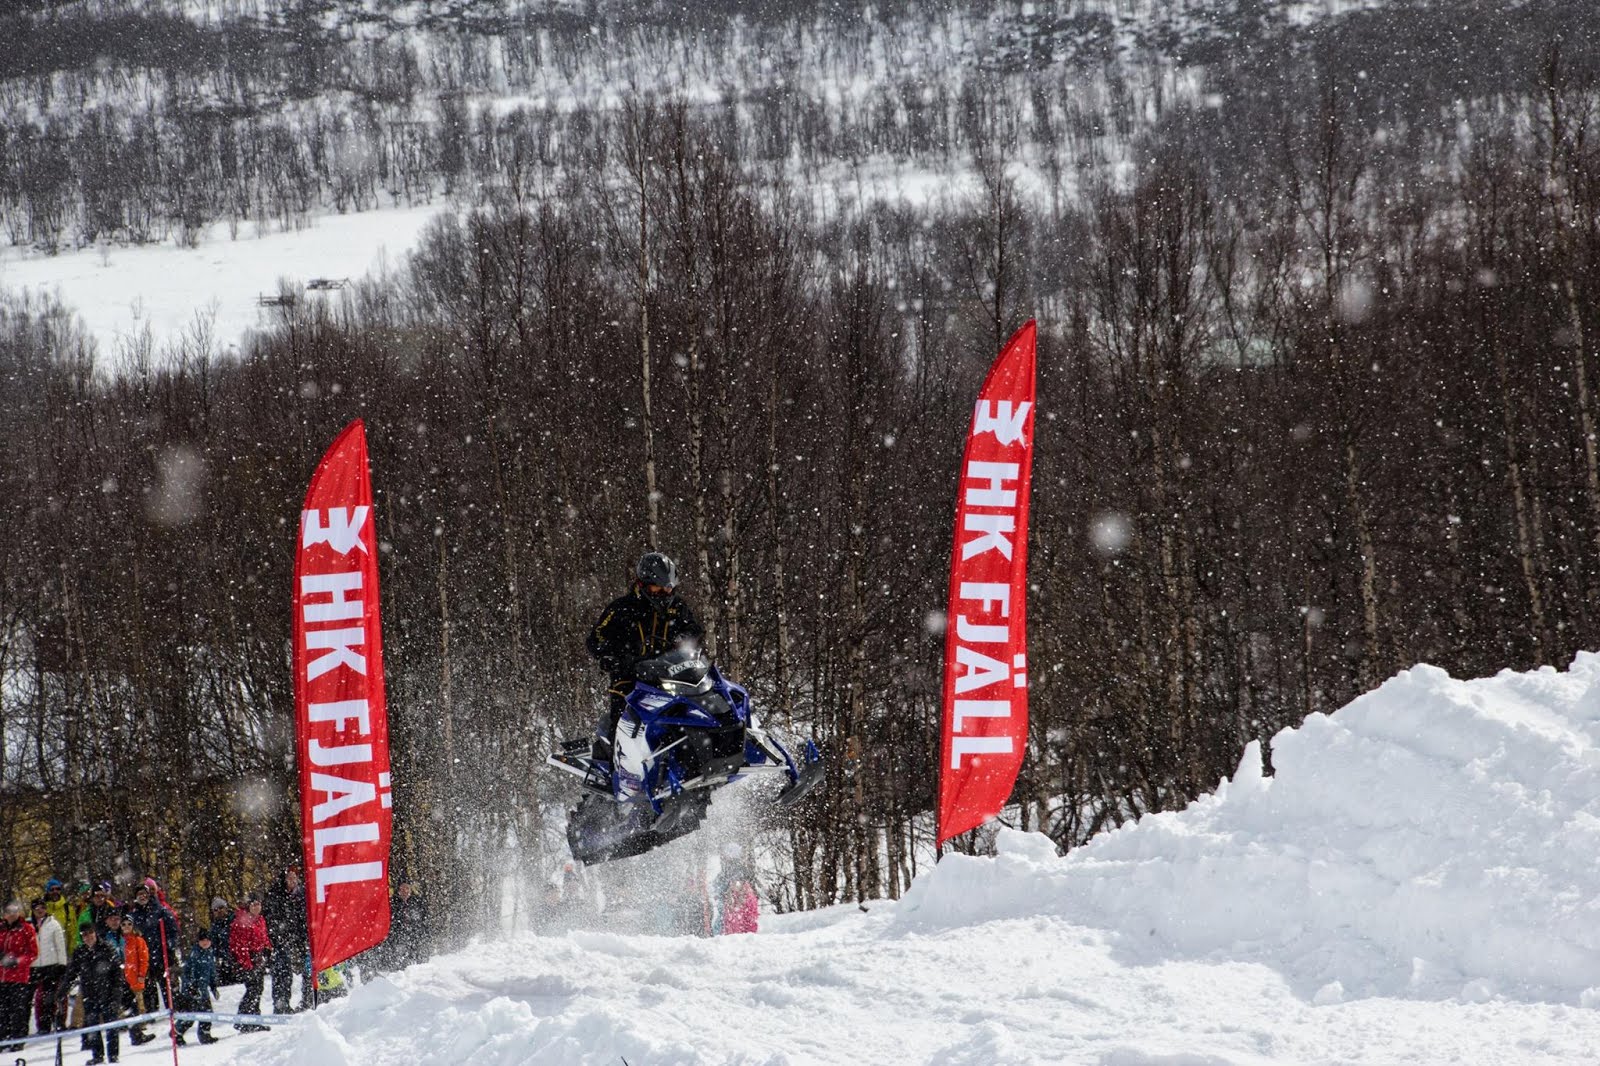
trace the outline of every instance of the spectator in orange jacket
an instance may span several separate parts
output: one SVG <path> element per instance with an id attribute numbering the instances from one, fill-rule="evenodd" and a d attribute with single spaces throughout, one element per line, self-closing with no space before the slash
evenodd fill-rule
<path id="1" fill-rule="evenodd" d="M 229 948 L 244 978 L 245 990 L 238 1008 L 238 1014 L 259 1014 L 267 967 L 273 946 L 262 913 L 262 901 L 259 895 L 252 893 L 247 899 L 246 906 L 239 908 L 229 930 Z M 241 1031 L 260 1031 L 266 1027 L 256 1024 L 235 1025 Z"/>
<path id="2" fill-rule="evenodd" d="M 23 904 L 16 899 L 6 903 L 0 923 L 0 1040 L 26 1038 L 29 1034 L 30 1009 L 33 987 L 30 982 L 32 964 L 38 954 L 37 936 L 33 924 L 25 918 Z M 24 1045 L 16 1044 L 8 1047 L 0 1047 L 0 1051 L 20 1051 Z"/>
<path id="3" fill-rule="evenodd" d="M 150 952 L 148 943 L 135 922 L 125 917 L 121 924 L 123 936 L 123 955 L 124 975 L 133 1000 L 135 1012 L 139 1014 L 145 1013 L 146 1003 L 144 991 L 150 968 Z M 141 1026 L 130 1027 L 130 1041 L 139 1046 L 156 1038 Z"/>
<path id="4" fill-rule="evenodd" d="M 138 1013 L 144 1013 L 144 991 L 150 960 L 148 943 L 136 923 L 125 917 L 120 924 L 123 937 L 123 955 L 124 975 L 128 985 L 134 994 L 134 1005 Z"/>

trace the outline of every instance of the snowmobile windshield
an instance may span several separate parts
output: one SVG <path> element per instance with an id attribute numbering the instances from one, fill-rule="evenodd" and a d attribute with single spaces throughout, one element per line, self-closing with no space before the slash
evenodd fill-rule
<path id="1" fill-rule="evenodd" d="M 663 680 L 659 685 L 666 691 L 680 695 L 693 695 L 708 692 L 714 687 L 709 675 L 703 675 L 697 683 L 686 680 Z"/>
<path id="2" fill-rule="evenodd" d="M 640 663 L 637 668 L 637 675 L 639 679 L 674 694 L 690 695 L 709 691 L 713 686 L 709 663 L 697 649 L 684 648 L 675 650 L 657 658 Z"/>

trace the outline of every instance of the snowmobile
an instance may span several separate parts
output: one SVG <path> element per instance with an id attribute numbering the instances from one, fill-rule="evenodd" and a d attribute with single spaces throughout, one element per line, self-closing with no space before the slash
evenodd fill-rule
<path id="1" fill-rule="evenodd" d="M 568 841 L 574 858 L 588 865 L 638 855 L 694 831 L 707 816 L 712 790 L 747 777 L 781 774 L 788 779 L 774 799 L 780 809 L 795 805 L 823 780 L 823 763 L 816 745 L 808 740 L 798 760 L 775 735 L 758 726 L 745 689 L 726 680 L 697 648 L 683 647 L 636 665 L 636 680 L 617 728 L 611 760 L 593 753 L 590 739 L 565 740 L 546 762 L 581 779 L 583 791 L 576 807 L 569 812 Z"/>

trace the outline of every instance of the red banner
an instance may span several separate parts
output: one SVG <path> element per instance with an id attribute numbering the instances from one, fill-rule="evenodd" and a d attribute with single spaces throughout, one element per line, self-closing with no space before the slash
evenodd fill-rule
<path id="1" fill-rule="evenodd" d="M 1028 725 L 1026 645 L 1027 539 L 1034 417 L 1036 326 L 1031 320 L 1010 338 L 985 378 L 970 427 L 960 474 L 946 630 L 938 842 L 974 828 L 1000 811 L 1009 797 L 1022 761 Z"/>
<path id="2" fill-rule="evenodd" d="M 339 435 L 314 473 L 302 512 L 293 588 L 293 667 L 295 675 L 296 731 L 310 946 L 315 973 L 384 941 L 390 927 L 388 868 L 391 834 L 391 782 L 382 654 L 376 536 L 364 425 L 358 418 Z"/>

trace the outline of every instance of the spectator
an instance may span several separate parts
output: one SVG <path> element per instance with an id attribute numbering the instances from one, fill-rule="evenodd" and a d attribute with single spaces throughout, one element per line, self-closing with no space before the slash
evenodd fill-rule
<path id="1" fill-rule="evenodd" d="M 589 879 L 586 869 L 579 865 L 574 860 L 568 859 L 563 862 L 556 875 L 561 888 L 563 902 L 564 920 L 569 928 L 583 928 L 598 918 L 599 910 L 595 884 Z"/>
<path id="2" fill-rule="evenodd" d="M 298 868 L 291 866 L 267 889 L 262 910 L 273 947 L 271 966 L 273 1010 L 279 1014 L 291 1013 L 291 997 L 294 975 L 307 972 L 309 951 L 305 894 Z M 302 992 L 302 1010 L 306 998 Z"/>
<path id="3" fill-rule="evenodd" d="M 82 929 L 93 922 L 91 903 L 93 889 L 89 882 L 81 880 L 76 887 L 71 901 L 70 926 L 63 926 L 67 935 L 69 960 L 81 943 Z M 64 994 L 61 998 L 66 1009 L 63 1021 L 65 1028 L 72 1029 L 80 1028 L 85 1024 L 83 1020 L 83 1006 L 81 997 L 74 998 Z M 90 1050 L 90 1041 L 86 1035 L 81 1041 L 83 1050 Z"/>
<path id="4" fill-rule="evenodd" d="M 749 871 L 741 864 L 736 864 L 717 877 L 719 890 L 717 894 L 717 919 L 720 932 L 725 935 L 733 933 L 754 933 L 761 918 L 761 900 L 756 894 L 755 885 L 751 884 Z"/>
<path id="5" fill-rule="evenodd" d="M 147 998 L 150 1009 L 158 1009 L 163 1005 L 167 991 L 166 984 L 166 972 L 168 961 L 177 962 L 178 946 L 178 922 L 171 909 L 166 904 L 154 879 L 148 878 L 134 891 L 134 900 L 128 911 L 132 923 L 137 926 L 148 946 L 150 955 L 150 970 L 146 986 L 152 990 Z"/>
<path id="6" fill-rule="evenodd" d="M 32 923 L 25 919 L 23 906 L 20 901 L 12 900 L 5 905 L 0 925 L 0 1041 L 28 1037 L 32 987 L 30 980 L 32 963 L 38 954 L 37 936 Z M 0 1051 L 20 1051 L 23 1045 L 0 1046 Z"/>
<path id="7" fill-rule="evenodd" d="M 66 971 L 70 958 L 67 951 L 65 934 L 57 918 L 50 910 L 47 899 L 39 898 L 32 902 L 32 915 L 38 946 L 38 955 L 33 963 L 31 973 L 33 1010 L 37 1032 L 44 1033 L 54 1031 L 60 1022 L 61 1006 L 58 991 L 62 974 Z"/>
<path id="8" fill-rule="evenodd" d="M 88 915 L 91 887 L 87 881 L 79 881 L 58 913 L 53 907 L 50 912 L 55 915 L 62 926 L 69 960 L 81 943 L 82 926 L 90 919 Z M 56 997 L 59 1011 L 57 1020 L 59 1028 L 79 1028 L 83 1025 L 81 1002 L 63 994 Z M 88 1039 L 83 1039 L 84 1050 L 88 1050 Z"/>
<path id="9" fill-rule="evenodd" d="M 733 841 L 722 847 L 722 864 L 711 887 L 712 900 L 716 903 L 717 916 L 711 930 L 718 935 L 726 933 L 754 933 L 761 913 L 761 899 L 756 895 L 755 880 L 744 857 L 744 848 Z"/>
<path id="10" fill-rule="evenodd" d="M 87 926 L 95 928 L 101 941 L 113 952 L 120 968 L 124 955 L 124 942 L 121 911 L 114 908 L 106 911 Z M 118 1010 L 123 1011 L 131 1009 L 132 1005 L 131 993 L 125 978 L 118 984 L 120 1000 Z M 85 1050 L 90 1050 L 92 1042 L 86 1035 L 83 1039 Z M 109 896 L 109 887 L 103 891 Z"/>
<path id="11" fill-rule="evenodd" d="M 113 948 L 101 938 L 95 925 L 91 923 L 84 927 L 81 945 L 73 954 L 67 970 L 61 981 L 60 991 L 63 995 L 75 979 L 79 982 L 86 1026 L 100 1025 L 115 1021 L 119 1017 L 126 987 L 121 961 Z M 119 1056 L 119 1030 L 112 1029 L 104 1033 L 97 1032 L 84 1038 L 93 1054 L 88 1066 L 107 1062 L 106 1054 L 109 1050 L 109 1061 L 115 1063 Z"/>
<path id="12" fill-rule="evenodd" d="M 349 989 L 346 973 L 346 962 L 322 970 L 318 977 L 317 986 L 318 1002 L 325 1002 L 348 995 Z"/>
<path id="13" fill-rule="evenodd" d="M 145 992 L 150 966 L 150 952 L 148 943 L 136 923 L 129 917 L 122 921 L 124 975 L 129 993 L 128 999 L 134 1014 L 143 1014 L 146 1010 Z M 130 1038 L 133 1044 L 142 1045 L 156 1038 L 139 1025 L 130 1028 Z"/>
<path id="14" fill-rule="evenodd" d="M 100 882 L 93 889 L 88 906 L 83 915 L 80 915 L 80 929 L 86 922 L 97 926 L 103 940 L 107 926 L 107 917 L 114 913 L 118 914 L 120 922 L 120 908 L 111 895 L 112 887 L 108 882 Z"/>
<path id="15" fill-rule="evenodd" d="M 68 923 L 63 926 L 68 938 L 69 956 L 74 953 L 81 942 L 81 930 L 89 913 L 92 896 L 92 887 L 88 881 L 80 881 L 73 888 L 69 902 Z"/>
<path id="16" fill-rule="evenodd" d="M 143 887 L 147 889 L 151 895 L 152 900 L 167 914 L 172 916 L 174 921 L 178 921 L 176 915 L 165 895 L 164 891 L 154 877 L 148 876 L 142 882 Z M 178 946 L 174 944 L 174 949 Z"/>
<path id="17" fill-rule="evenodd" d="M 262 912 L 262 900 L 252 893 L 247 899 L 247 904 L 238 910 L 230 929 L 230 950 L 233 958 L 243 974 L 245 989 L 238 1008 L 238 1014 L 259 1014 L 261 997 L 272 944 Z M 266 1030 L 266 1026 L 255 1024 L 240 1024 L 235 1027 L 242 1032 Z"/>
<path id="18" fill-rule="evenodd" d="M 102 921 L 96 925 L 102 939 L 115 951 L 120 965 L 124 958 L 124 937 L 121 911 L 113 911 L 107 913 Z"/>
<path id="19" fill-rule="evenodd" d="M 105 914 L 102 925 L 96 926 L 102 939 L 116 955 L 119 965 L 125 965 L 126 961 L 128 931 L 133 928 L 130 922 L 125 922 L 123 913 L 120 909 L 110 911 Z M 124 973 L 124 978 L 120 984 L 121 1011 L 128 1014 L 137 1013 L 137 1001 Z"/>
<path id="20" fill-rule="evenodd" d="M 182 971 L 182 989 L 178 997 L 178 1009 L 187 1011 L 207 1012 L 212 1009 L 213 998 L 217 992 L 217 959 L 213 937 L 209 930 L 203 929 L 197 934 L 195 942 L 185 953 Z M 200 1044 L 216 1043 L 216 1039 L 211 1033 L 211 1022 L 200 1022 L 197 1034 Z M 180 1020 L 176 1027 L 177 1032 L 176 1043 L 185 1044 L 185 1035 L 192 1022 Z"/>
<path id="21" fill-rule="evenodd" d="M 78 920 L 87 899 L 87 893 L 69 899 L 65 895 L 65 885 L 59 880 L 53 878 L 45 882 L 43 896 L 48 913 L 55 918 L 62 931 L 68 960 L 78 944 Z"/>
<path id="22" fill-rule="evenodd" d="M 242 972 L 238 968 L 231 955 L 229 939 L 233 910 L 227 900 L 221 897 L 216 897 L 211 901 L 210 928 L 216 965 L 216 984 L 220 986 L 237 983 L 243 980 Z"/>
<path id="23" fill-rule="evenodd" d="M 417 890 L 417 883 L 402 872 L 391 907 L 390 940 L 391 944 L 390 965 L 395 969 L 402 969 L 427 957 L 427 942 L 429 930 L 429 915 L 426 901 Z"/>
<path id="24" fill-rule="evenodd" d="M 596 914 L 587 877 L 571 859 L 555 867 L 548 879 L 543 898 L 543 905 L 536 917 L 542 929 L 552 934 L 583 928 L 591 923 Z"/>
<path id="25" fill-rule="evenodd" d="M 703 869 L 691 869 L 676 893 L 667 892 L 664 897 L 665 909 L 663 915 L 666 925 L 663 931 L 665 935 L 702 937 L 711 935 L 712 920 L 710 896 Z"/>

